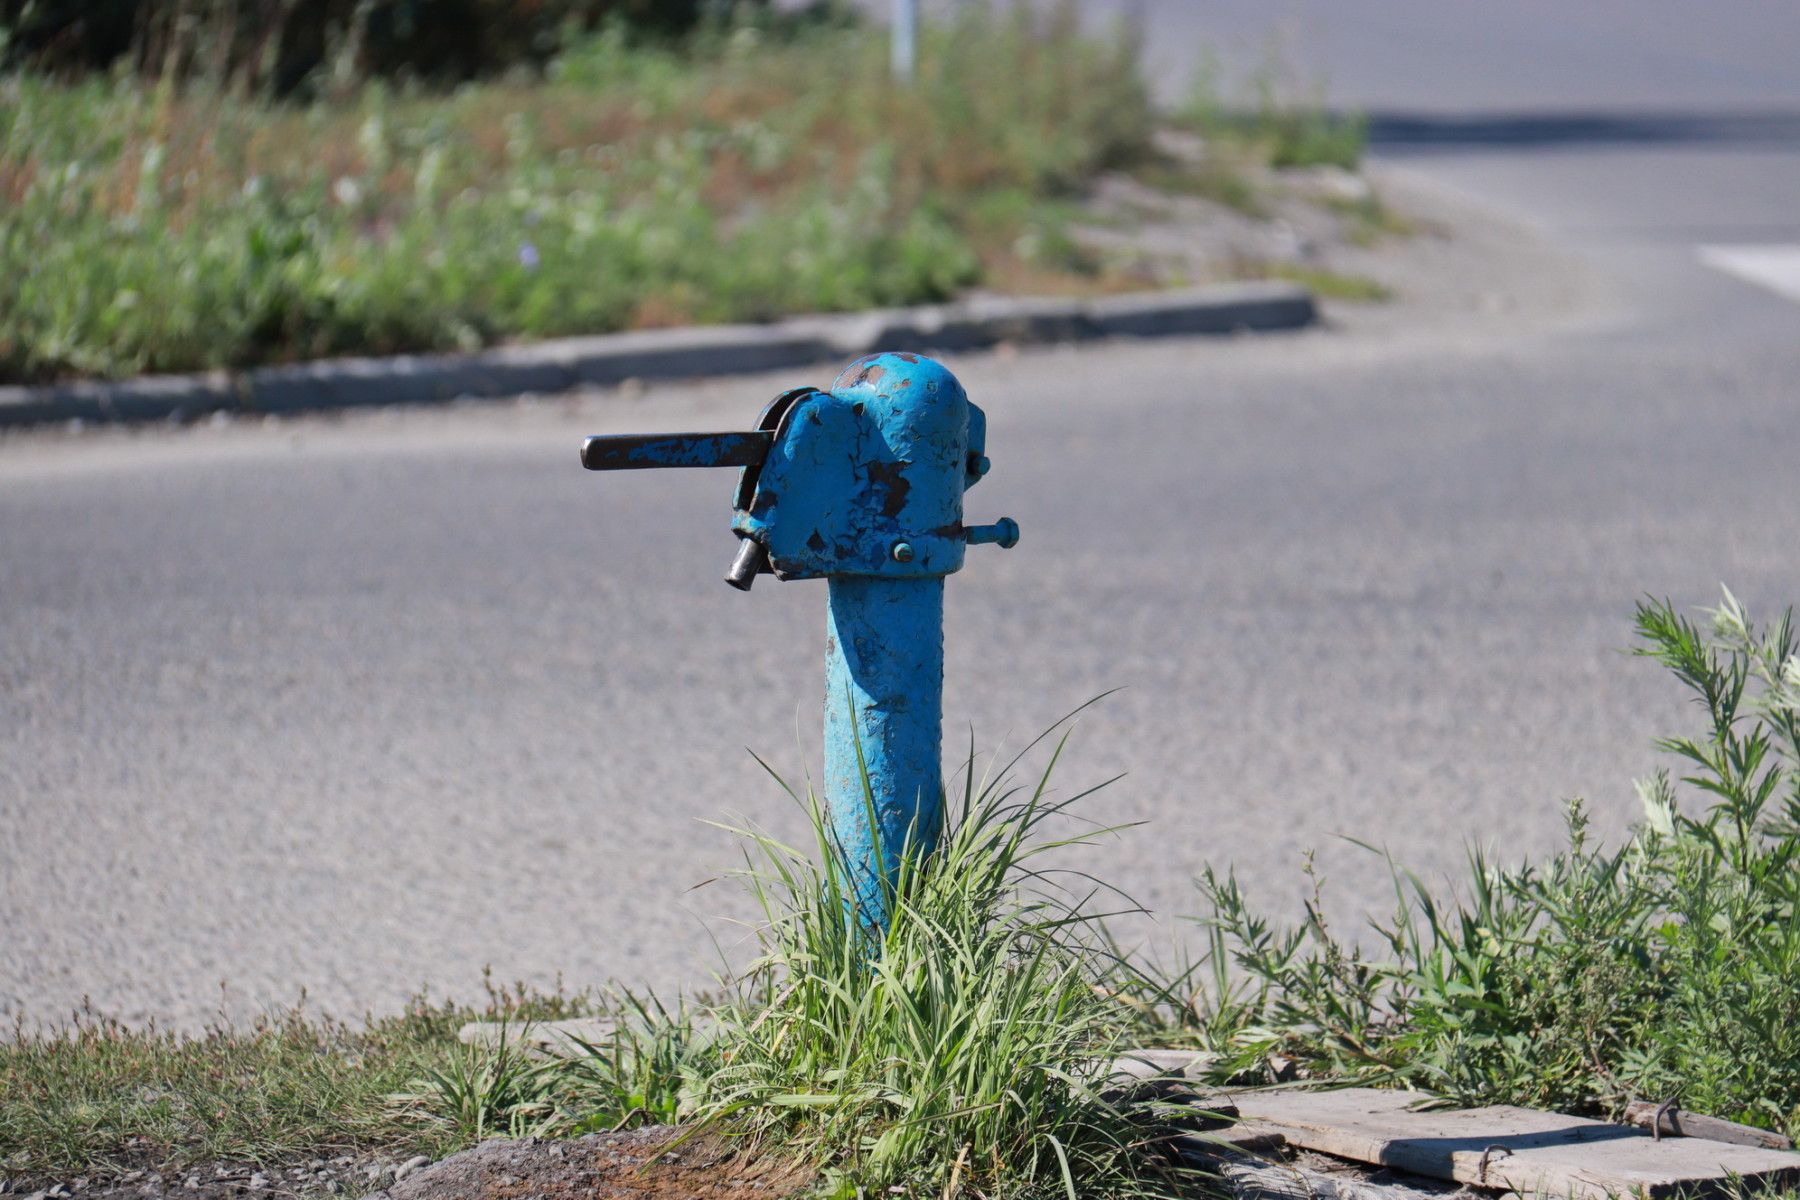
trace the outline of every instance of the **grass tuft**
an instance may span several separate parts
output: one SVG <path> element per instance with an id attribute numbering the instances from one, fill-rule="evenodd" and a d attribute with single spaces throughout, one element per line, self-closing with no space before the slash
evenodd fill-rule
<path id="1" fill-rule="evenodd" d="M 1103 1095 L 1096 1067 L 1121 1049 L 1119 1013 L 1104 984 L 1115 968 L 1099 925 L 1107 899 L 1136 907 L 1080 873 L 1064 874 L 1050 858 L 1111 831 L 1072 826 L 1070 810 L 1083 796 L 1051 800 L 1047 788 L 1062 742 L 1034 787 L 975 780 L 971 755 L 964 789 L 933 855 L 905 854 L 890 900 L 891 924 L 877 944 L 849 913 L 850 875 L 815 796 L 798 797 L 810 819 L 814 845 L 803 851 L 748 830 L 746 881 L 762 907 L 761 954 L 746 980 L 747 997 L 720 1009 L 721 1066 L 709 1082 L 701 1117 L 788 1142 L 826 1166 L 845 1194 L 1134 1196 L 1169 1194 L 1177 1175 L 1155 1146 L 1160 1133 L 1149 1111 Z"/>
<path id="2" fill-rule="evenodd" d="M 716 1053 L 709 1025 L 686 1002 L 670 1006 L 649 995 L 618 991 L 601 994 L 595 1001 L 607 1032 L 589 1041 L 571 1037 L 570 1052 L 550 1056 L 535 1050 L 525 1038 L 530 1020 L 502 1020 L 497 1037 L 483 1043 L 450 1047 L 393 1098 L 442 1130 L 454 1145 L 467 1145 L 492 1137 L 564 1137 L 649 1124 L 675 1124 L 692 1104 L 691 1089 L 713 1069 Z"/>

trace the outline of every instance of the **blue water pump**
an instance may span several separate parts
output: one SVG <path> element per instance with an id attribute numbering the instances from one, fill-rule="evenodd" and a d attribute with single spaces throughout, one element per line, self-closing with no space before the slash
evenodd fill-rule
<path id="1" fill-rule="evenodd" d="M 751 431 L 589 437 L 582 447 L 582 464 L 592 470 L 742 466 L 732 523 L 741 545 L 725 580 L 746 592 L 760 573 L 784 580 L 824 578 L 828 581 L 824 790 L 833 832 L 843 852 L 860 917 L 869 928 L 886 928 L 888 895 L 903 854 L 933 850 L 942 821 L 943 578 L 961 568 L 968 544 L 1016 545 L 1020 528 L 1010 517 L 982 527 L 963 524 L 963 493 L 987 473 L 984 415 L 943 365 L 914 353 L 883 353 L 856 360 L 825 390 L 801 387 L 776 397 Z"/>

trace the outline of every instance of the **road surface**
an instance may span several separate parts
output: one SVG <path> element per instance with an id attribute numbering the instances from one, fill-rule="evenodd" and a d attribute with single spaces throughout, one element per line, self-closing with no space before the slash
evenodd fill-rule
<path id="1" fill-rule="evenodd" d="M 1202 865 L 1236 863 L 1256 898 L 1291 909 L 1303 850 L 1316 845 L 1344 918 L 1383 901 L 1380 866 L 1335 834 L 1381 842 L 1424 871 L 1454 870 L 1469 837 L 1516 857 L 1556 844 L 1562 797 L 1585 795 L 1613 831 L 1634 815 L 1631 779 L 1656 764 L 1648 740 L 1688 717 L 1671 685 L 1625 653 L 1632 601 L 1647 592 L 1705 605 L 1723 580 L 1763 612 L 1800 596 L 1800 313 L 1788 247 L 1800 242 L 1800 11 L 1789 5 L 1332 3 L 1298 5 L 1144 3 L 1171 88 L 1205 40 L 1231 52 L 1285 29 L 1300 68 L 1328 72 L 1335 96 L 1377 113 L 1378 159 L 1415 174 L 1427 204 L 1491 206 L 1464 244 L 1416 247 L 1408 299 L 1304 336 L 969 356 L 952 363 L 989 415 L 993 474 L 970 498 L 971 520 L 1016 516 L 1026 535 L 1016 551 L 976 548 L 950 586 L 948 730 L 1015 744 L 1098 691 L 1124 688 L 1085 718 L 1065 765 L 1065 787 L 1130 772 L 1091 803 L 1098 819 L 1147 823 L 1081 858 L 1169 919 L 1198 907 L 1188 880 Z M 731 837 L 703 823 L 737 814 L 791 831 L 795 815 L 743 747 L 796 774 L 815 759 L 824 589 L 766 582 L 744 597 L 718 581 L 731 553 L 727 475 L 589 476 L 574 465 L 582 433 L 737 424 L 769 396 L 818 373 L 507 405 L 191 430 L 36 434 L 0 442 L 0 1011 L 55 1020 L 83 998 L 123 1018 L 191 1024 L 297 998 L 333 1011 L 392 1010 L 415 988 L 475 997 L 484 964 L 505 980 L 700 984 L 747 907 L 717 876 L 734 864 Z"/>

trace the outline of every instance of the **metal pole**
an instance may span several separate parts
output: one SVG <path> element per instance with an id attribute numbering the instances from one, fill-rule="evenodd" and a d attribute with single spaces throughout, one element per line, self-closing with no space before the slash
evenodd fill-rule
<path id="1" fill-rule="evenodd" d="M 847 881 L 864 928 L 887 928 L 890 893 L 903 859 L 910 854 L 915 862 L 936 847 L 942 819 L 941 731 L 943 676 L 943 577 L 886 578 L 834 574 L 829 580 L 824 739 L 824 791 L 833 832 L 851 878 Z"/>
<path id="2" fill-rule="evenodd" d="M 895 78 L 902 82 L 910 83 L 915 75 L 918 20 L 918 0 L 894 0 L 891 36 L 891 51 L 892 71 Z"/>

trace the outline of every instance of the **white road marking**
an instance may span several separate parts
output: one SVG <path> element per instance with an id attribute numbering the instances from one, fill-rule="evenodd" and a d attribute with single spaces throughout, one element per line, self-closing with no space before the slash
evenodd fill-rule
<path id="1" fill-rule="evenodd" d="M 1696 248 L 1700 260 L 1707 265 L 1768 289 L 1789 299 L 1800 301 L 1800 244 L 1774 244 L 1770 245 L 1709 245 Z"/>

